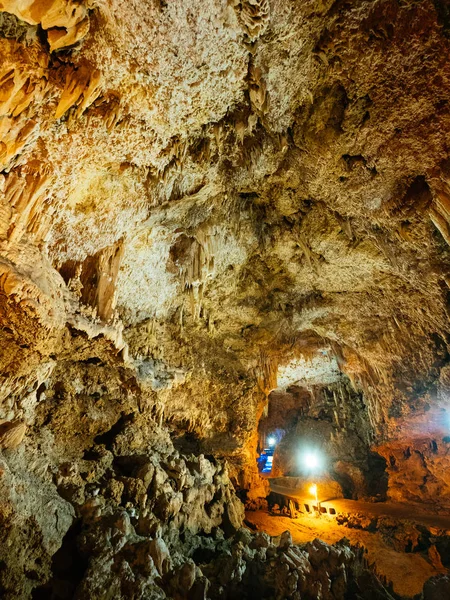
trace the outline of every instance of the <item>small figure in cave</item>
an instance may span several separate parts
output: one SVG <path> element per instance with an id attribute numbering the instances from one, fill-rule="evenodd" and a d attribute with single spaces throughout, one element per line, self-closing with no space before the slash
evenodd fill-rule
<path id="1" fill-rule="evenodd" d="M 262 451 L 260 454 L 259 458 L 257 459 L 258 467 L 259 472 L 262 472 L 264 469 L 266 465 L 268 458 L 268 457 L 265 451 Z"/>

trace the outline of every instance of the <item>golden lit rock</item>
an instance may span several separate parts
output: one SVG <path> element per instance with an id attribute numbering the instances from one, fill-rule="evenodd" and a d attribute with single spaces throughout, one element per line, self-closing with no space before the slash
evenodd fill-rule
<path id="1" fill-rule="evenodd" d="M 27 428 L 25 422 L 15 421 L 10 422 L 0 423 L 0 447 L 4 449 L 13 449 L 20 445 L 25 435 Z"/>

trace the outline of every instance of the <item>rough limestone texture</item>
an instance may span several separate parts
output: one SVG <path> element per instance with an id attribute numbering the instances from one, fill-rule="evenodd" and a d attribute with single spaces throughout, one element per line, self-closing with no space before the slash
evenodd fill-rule
<path id="1" fill-rule="evenodd" d="M 97 518 L 106 525 L 116 512 L 94 506 L 100 496 L 119 502 L 136 473 L 121 460 L 127 453 L 152 457 L 153 424 L 168 436 L 177 456 L 208 456 L 209 464 L 226 462 L 230 480 L 220 492 L 219 507 L 233 486 L 248 503 L 268 492 L 256 469 L 259 420 L 268 413 L 270 392 L 298 386 L 314 400 L 298 433 L 322 439 L 332 459 L 335 476 L 350 496 L 370 496 L 370 459 L 375 454 L 387 477 L 385 498 L 450 506 L 447 453 L 450 406 L 448 295 L 450 282 L 450 159 L 449 155 L 450 11 L 445 0 L 112 0 L 0 0 L 0 502 L 1 550 L 13 558 L 0 559 L 0 569 L 11 568 L 2 593 L 48 596 L 45 585 L 59 573 L 56 555 L 66 530 L 70 546 Z M 123 515 L 124 540 L 113 570 L 107 532 L 97 551 L 86 537 L 77 585 L 85 585 L 97 567 L 113 586 L 134 580 L 140 569 L 125 566 L 126 545 L 139 543 Z M 180 501 L 179 491 L 156 479 L 168 495 L 155 514 L 166 527 Z M 209 529 L 194 510 L 190 526 Z M 179 579 L 194 577 L 190 561 Z M 151 550 L 165 555 L 160 542 Z"/>
<path id="2" fill-rule="evenodd" d="M 150 418 L 139 415 L 129 415 L 104 434 L 95 437 L 93 446 L 87 451 L 76 441 L 77 431 L 42 441 L 41 454 L 57 453 L 59 464 L 49 467 L 48 460 L 36 460 L 36 464 L 26 464 L 28 447 L 5 457 L 1 464 L 1 501 L 0 592 L 5 600 L 32 598 L 90 600 L 119 599 L 196 599 L 275 598 L 344 600 L 350 593 L 369 600 L 374 589 L 378 598 L 388 600 L 392 597 L 369 568 L 362 549 L 350 547 L 345 540 L 332 547 L 318 540 L 301 547 L 294 545 L 288 530 L 278 539 L 261 532 L 255 535 L 243 527 L 243 505 L 237 497 L 223 462 L 201 455 L 182 455 L 173 447 L 169 435 Z"/>

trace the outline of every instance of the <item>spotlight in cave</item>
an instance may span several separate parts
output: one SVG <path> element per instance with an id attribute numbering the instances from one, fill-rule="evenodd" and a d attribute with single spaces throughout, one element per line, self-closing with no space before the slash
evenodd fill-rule
<path id="1" fill-rule="evenodd" d="M 324 457 L 318 452 L 314 450 L 310 451 L 312 450 L 304 452 L 301 456 L 301 462 L 305 470 L 310 473 L 316 473 L 322 469 L 324 465 Z"/>

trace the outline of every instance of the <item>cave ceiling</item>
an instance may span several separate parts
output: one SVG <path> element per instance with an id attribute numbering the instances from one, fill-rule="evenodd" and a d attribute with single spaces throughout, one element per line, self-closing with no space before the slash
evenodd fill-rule
<path id="1" fill-rule="evenodd" d="M 371 425 L 378 436 L 390 435 L 393 418 L 445 401 L 450 263 L 449 54 L 450 18 L 447 4 L 439 0 L 310 0 L 204 0 L 197 2 L 152 0 L 32 1 L 0 0 L 0 224 L 1 418 L 7 420 L 31 408 L 20 404 L 31 386 L 42 383 L 65 361 L 105 358 L 136 380 L 150 404 L 158 405 L 171 418 L 211 437 L 231 429 L 249 436 L 260 409 L 259 393 L 266 396 L 291 369 L 294 383 L 311 376 L 297 371 L 307 362 L 324 385 L 340 370 L 368 400 Z"/>

